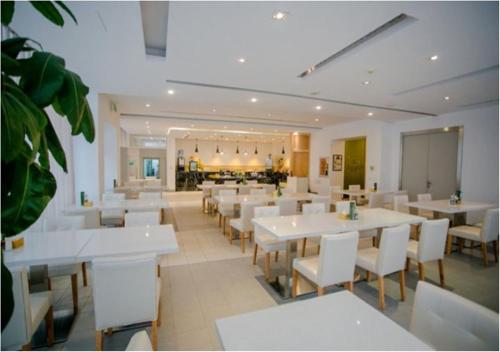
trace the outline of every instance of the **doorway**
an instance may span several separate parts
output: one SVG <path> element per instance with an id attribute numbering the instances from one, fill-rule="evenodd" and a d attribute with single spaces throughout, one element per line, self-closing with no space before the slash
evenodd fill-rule
<path id="1" fill-rule="evenodd" d="M 403 134 L 402 139 L 402 153 L 400 187 L 408 192 L 410 200 L 416 200 L 417 194 L 430 193 L 433 199 L 448 199 L 450 195 L 460 188 L 460 173 L 459 173 L 461 161 L 461 144 L 462 128 L 455 127 L 436 130 L 431 130 L 408 134 Z"/>
<path id="2" fill-rule="evenodd" d="M 144 158 L 143 161 L 143 172 L 144 178 L 159 178 L 160 163 L 160 159 L 156 158 Z"/>
<path id="3" fill-rule="evenodd" d="M 363 138 L 351 139 L 345 141 L 345 162 L 344 183 L 344 187 L 347 188 L 351 185 L 360 185 L 361 188 L 364 189 L 365 183 L 365 165 L 366 143 L 366 139 L 364 136 Z"/>

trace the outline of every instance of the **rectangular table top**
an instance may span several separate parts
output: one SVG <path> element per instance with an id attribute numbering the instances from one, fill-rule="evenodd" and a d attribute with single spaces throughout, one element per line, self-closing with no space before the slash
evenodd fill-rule
<path id="1" fill-rule="evenodd" d="M 94 202 L 93 207 L 85 207 L 78 205 L 73 205 L 69 206 L 66 210 L 73 213 L 77 211 L 85 212 L 87 210 L 97 209 L 102 211 L 103 210 L 138 210 L 151 208 L 155 208 L 162 209 L 169 208 L 169 202 L 165 199 L 124 199 L 126 200 L 110 201 L 102 202 L 104 201 Z"/>
<path id="2" fill-rule="evenodd" d="M 409 332 L 347 290 L 315 298 L 309 299 L 240 315 L 220 319 L 215 322 L 220 343 L 224 350 L 430 350 L 431 348 Z"/>
<path id="3" fill-rule="evenodd" d="M 426 220 L 426 218 L 381 208 L 373 208 L 359 210 L 359 220 L 353 220 L 341 219 L 339 213 L 330 213 L 284 216 L 274 217 L 256 218 L 252 219 L 253 226 L 259 226 L 282 242 L 283 241 L 303 238 L 306 237 L 314 237 L 326 234 L 343 233 L 343 232 L 368 230 L 378 228 L 397 226 L 403 224 L 419 224 Z"/>
<path id="4" fill-rule="evenodd" d="M 374 191 L 372 190 L 366 189 L 364 190 L 332 190 L 331 193 L 334 194 L 340 194 L 352 196 L 359 196 L 366 195 L 371 193 L 384 194 L 390 194 L 394 192 L 392 191 L 379 191 L 381 190 Z"/>
<path id="5" fill-rule="evenodd" d="M 451 214 L 458 213 L 463 213 L 473 211 L 478 211 L 496 207 L 496 205 L 488 203 L 477 202 L 471 201 L 467 201 L 463 200 L 460 204 L 450 205 L 448 199 L 444 200 L 420 201 L 414 202 L 410 202 L 406 204 L 407 207 L 419 209 Z"/>
<path id="6" fill-rule="evenodd" d="M 198 187 L 197 188 L 202 190 L 218 188 L 224 188 L 222 189 L 230 188 L 237 189 L 241 187 L 260 188 L 267 187 L 270 185 L 266 184 L 249 184 L 245 185 L 241 184 L 222 184 L 204 185 L 200 184 L 196 186 Z"/>
<path id="7" fill-rule="evenodd" d="M 150 227 L 106 228 L 34 233 L 24 233 L 25 243 L 22 248 L 4 252 L 4 259 L 7 266 L 28 265 L 66 264 L 92 260 L 97 257 L 103 256 L 130 255 L 148 253 L 164 254 L 178 252 L 178 247 L 175 232 L 172 225 L 159 225 Z"/>
<path id="8" fill-rule="evenodd" d="M 305 201 L 312 200 L 314 194 L 308 193 L 286 193 L 279 197 L 273 194 L 246 195 L 239 195 L 221 196 L 219 195 L 214 197 L 215 201 L 223 205 L 232 205 L 245 203 L 250 202 L 274 202 L 280 199 L 294 199 L 298 201 Z"/>

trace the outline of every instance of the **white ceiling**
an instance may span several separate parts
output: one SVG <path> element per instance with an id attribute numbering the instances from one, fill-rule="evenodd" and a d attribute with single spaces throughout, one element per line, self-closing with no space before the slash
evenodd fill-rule
<path id="1" fill-rule="evenodd" d="M 178 126 L 199 125 L 228 124 L 230 129 L 241 129 L 250 122 L 261 124 L 263 130 L 270 131 L 284 125 L 287 130 L 314 128 L 368 118 L 368 112 L 374 113 L 371 118 L 389 122 L 424 117 L 425 115 L 385 109 L 408 110 L 436 115 L 498 100 L 498 2 L 179 2 L 169 2 L 166 60 L 145 56 L 139 3 L 89 2 L 68 3 L 78 19 L 78 27 L 69 22 L 62 30 L 48 24 L 25 3 L 18 3 L 13 27 L 20 35 L 27 35 L 41 42 L 45 48 L 65 57 L 68 66 L 78 72 L 95 92 L 111 94 L 122 114 L 129 120 L 135 115 L 147 115 L 161 122 L 161 117 L 177 118 Z M 371 40 L 305 78 L 296 78 L 301 72 L 357 40 L 402 12 L 414 18 L 412 22 Z M 360 106 L 248 91 L 213 88 L 167 82 L 167 80 L 191 82 L 289 94 L 318 99 L 341 101 L 370 106 Z M 285 21 L 272 20 L 272 14 L 278 10 L 289 13 Z M 433 62 L 427 58 L 437 54 L 440 58 Z M 175 95 L 167 95 L 167 89 L 174 89 Z M 163 127 L 172 126 L 171 120 L 166 120 Z M 237 62 L 240 57 L 247 59 L 243 65 Z M 134 133 L 144 133 L 142 122 L 139 130 Z M 257 97 L 258 103 L 249 102 L 252 97 Z M 322 111 L 314 110 L 316 105 L 322 105 Z M 371 81 L 368 86 L 361 83 L 366 80 Z"/>

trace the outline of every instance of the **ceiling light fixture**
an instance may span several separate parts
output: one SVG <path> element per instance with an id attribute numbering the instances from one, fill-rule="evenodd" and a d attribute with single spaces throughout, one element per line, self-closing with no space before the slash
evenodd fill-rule
<path id="1" fill-rule="evenodd" d="M 239 143 L 237 142 L 236 154 L 239 154 Z"/>
<path id="2" fill-rule="evenodd" d="M 318 105 L 314 108 L 319 111 L 320 110 L 322 109 L 322 106 L 320 105 Z"/>
<path id="3" fill-rule="evenodd" d="M 434 55 L 429 58 L 430 61 L 434 61 L 438 60 L 438 55 Z"/>
<path id="4" fill-rule="evenodd" d="M 450 131 L 449 130 L 449 127 L 445 127 L 443 130 L 446 132 Z"/>
<path id="5" fill-rule="evenodd" d="M 370 84 L 370 81 L 365 81 L 364 80 L 363 85 L 365 85 L 365 86 Z"/>
<path id="6" fill-rule="evenodd" d="M 257 98 L 253 97 L 252 99 L 251 97 L 251 102 L 254 103 L 255 103 L 259 100 Z"/>
<path id="7" fill-rule="evenodd" d="M 245 63 L 246 61 L 246 59 L 242 57 L 238 59 L 238 62 L 241 63 Z"/>
<path id="8" fill-rule="evenodd" d="M 148 109 L 151 105 L 148 103 L 144 105 L 147 107 Z"/>
<path id="9" fill-rule="evenodd" d="M 196 139 L 195 151 L 193 152 L 198 153 L 199 149 L 198 151 L 198 140 Z"/>
<path id="10" fill-rule="evenodd" d="M 254 154 L 258 155 L 256 154 L 258 154 L 257 146 L 256 144 Z"/>
<path id="11" fill-rule="evenodd" d="M 373 116 L 373 112 L 368 112 L 368 116 Z"/>
<path id="12" fill-rule="evenodd" d="M 287 17 L 288 13 L 286 12 L 279 11 L 274 13 L 273 14 L 272 18 L 279 21 L 281 20 L 285 20 Z"/>
<path id="13" fill-rule="evenodd" d="M 171 89 L 170 88 L 167 92 L 168 95 L 174 95 L 175 91 Z"/>
<path id="14" fill-rule="evenodd" d="M 285 154 L 285 150 L 284 145 L 283 143 L 281 154 Z"/>
<path id="15" fill-rule="evenodd" d="M 447 101 L 451 99 L 450 98 L 449 96 L 445 96 L 444 99 L 445 100 Z"/>
<path id="16" fill-rule="evenodd" d="M 315 118 L 315 122 L 319 122 L 319 118 Z"/>

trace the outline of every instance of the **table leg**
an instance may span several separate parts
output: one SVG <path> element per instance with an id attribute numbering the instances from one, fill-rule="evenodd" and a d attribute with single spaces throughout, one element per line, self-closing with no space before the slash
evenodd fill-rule
<path id="1" fill-rule="evenodd" d="M 293 261 L 297 256 L 297 240 L 287 240 L 286 243 L 286 262 L 285 260 L 286 266 L 285 280 L 284 287 L 284 298 L 287 298 L 291 297 L 291 289 L 290 284 L 293 272 Z"/>

